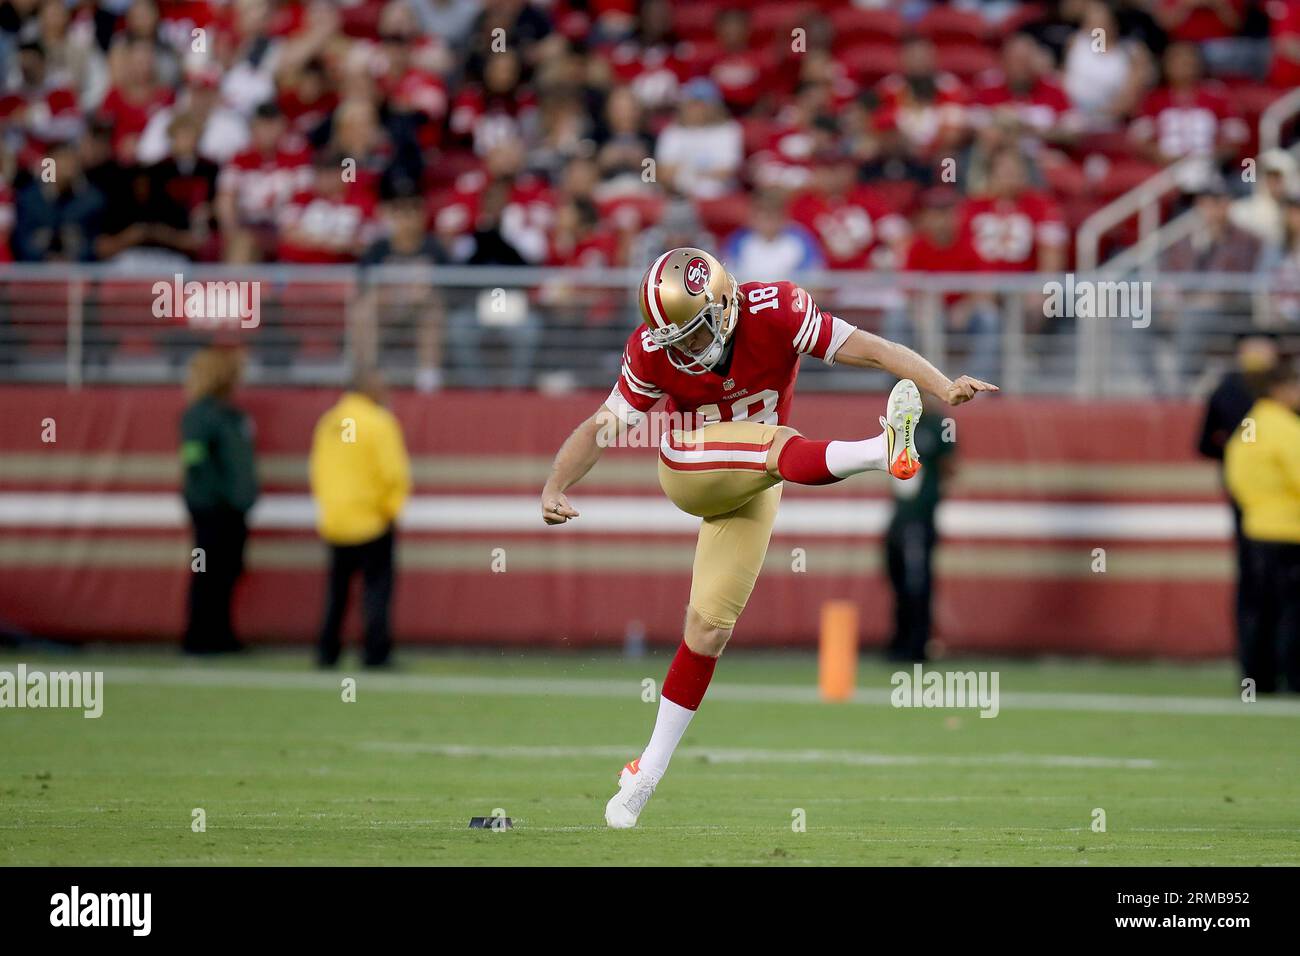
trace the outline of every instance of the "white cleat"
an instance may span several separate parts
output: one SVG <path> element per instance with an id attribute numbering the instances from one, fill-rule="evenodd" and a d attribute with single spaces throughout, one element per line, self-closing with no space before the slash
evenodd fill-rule
<path id="1" fill-rule="evenodd" d="M 653 794 L 659 779 L 639 770 L 639 758 L 625 765 L 619 776 L 619 790 L 608 802 L 605 811 L 605 817 L 608 827 L 616 829 L 625 829 L 634 827 L 643 808 Z"/>
<path id="2" fill-rule="evenodd" d="M 898 479 L 908 479 L 914 476 L 920 468 L 920 461 L 915 449 L 915 430 L 922 414 L 922 405 L 920 393 L 916 385 L 910 379 L 902 379 L 892 389 L 887 403 L 886 416 L 880 418 L 880 424 L 884 428 L 887 439 L 887 459 L 889 472 Z"/>

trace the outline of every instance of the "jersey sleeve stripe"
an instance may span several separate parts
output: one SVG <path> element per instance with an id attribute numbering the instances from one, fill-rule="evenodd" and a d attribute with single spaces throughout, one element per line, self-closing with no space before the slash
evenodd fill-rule
<path id="1" fill-rule="evenodd" d="M 796 350 L 802 353 L 808 353 L 816 343 L 820 329 L 822 315 L 816 308 L 810 300 L 809 311 L 796 343 Z"/>
<path id="2" fill-rule="evenodd" d="M 631 370 L 626 360 L 622 366 L 621 372 L 624 380 L 630 390 L 651 398 L 661 398 L 664 392 L 637 377 Z"/>

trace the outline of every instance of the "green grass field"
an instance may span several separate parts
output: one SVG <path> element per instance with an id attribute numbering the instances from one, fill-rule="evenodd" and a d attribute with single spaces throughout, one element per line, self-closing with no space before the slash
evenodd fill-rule
<path id="1" fill-rule="evenodd" d="M 865 660 L 859 672 L 860 700 L 834 705 L 816 701 L 813 657 L 730 652 L 668 775 L 634 831 L 606 831 L 601 814 L 620 766 L 641 751 L 656 705 L 642 701 L 642 679 L 662 680 L 667 658 L 505 653 L 407 655 L 400 673 L 313 672 L 303 653 L 260 653 L 229 661 L 193 663 L 156 651 L 21 656 L 0 650 L 0 671 L 17 666 L 106 671 L 103 716 L 94 721 L 67 710 L 0 710 L 0 863 L 101 865 L 358 864 L 787 864 L 1274 865 L 1300 862 L 1300 701 L 1240 702 L 1231 666 L 948 661 L 934 668 L 1000 672 L 1001 713 L 984 720 L 973 710 L 894 709 L 885 700 L 893 667 Z M 511 832 L 469 830 L 468 820 L 500 808 L 514 819 Z M 342 701 L 341 681 L 356 676 L 357 702 Z M 1094 807 L 1106 811 L 1106 832 L 1092 830 Z M 191 830 L 194 809 L 206 813 L 206 832 Z M 807 830 L 792 828 L 801 809 Z"/>

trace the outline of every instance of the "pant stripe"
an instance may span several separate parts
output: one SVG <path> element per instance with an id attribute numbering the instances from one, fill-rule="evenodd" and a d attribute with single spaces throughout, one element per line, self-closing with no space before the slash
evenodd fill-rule
<path id="1" fill-rule="evenodd" d="M 679 440 L 671 433 L 664 436 L 661 446 L 661 459 L 670 468 L 677 471 L 691 471 L 725 469 L 757 471 L 765 471 L 767 457 L 772 444 L 770 440 L 764 443 L 729 441 L 684 442 Z"/>

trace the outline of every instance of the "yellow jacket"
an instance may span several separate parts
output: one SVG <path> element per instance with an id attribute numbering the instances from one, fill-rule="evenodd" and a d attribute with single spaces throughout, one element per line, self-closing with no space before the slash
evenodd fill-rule
<path id="1" fill-rule="evenodd" d="M 1247 538 L 1273 542 L 1300 543 L 1300 415 L 1278 402 L 1266 398 L 1258 400 L 1225 448 L 1225 476 L 1229 491 L 1243 512 L 1243 530 Z"/>
<path id="2" fill-rule="evenodd" d="M 410 467 L 399 423 L 389 411 L 364 395 L 349 391 L 321 417 L 314 431 L 310 462 L 310 485 L 317 507 L 317 529 L 324 540 L 335 545 L 361 544 L 381 536 L 396 519 L 410 491 Z"/>

